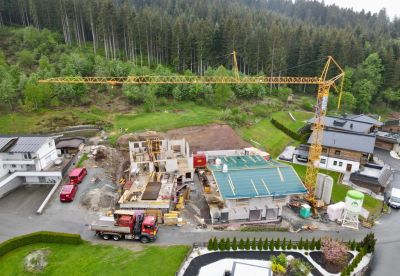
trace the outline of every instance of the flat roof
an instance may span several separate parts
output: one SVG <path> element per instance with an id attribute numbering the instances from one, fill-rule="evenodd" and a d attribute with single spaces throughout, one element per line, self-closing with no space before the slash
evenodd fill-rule
<path id="1" fill-rule="evenodd" d="M 219 166 L 214 165 L 208 166 L 212 171 L 220 193 L 224 199 L 251 198 L 257 197 L 280 196 L 292 194 L 303 194 L 308 192 L 292 166 L 285 165 L 275 161 L 267 161 L 260 156 L 234 156 L 227 158 L 220 158 L 223 164 L 228 165 L 228 171 L 223 173 L 222 169 L 223 165 Z"/>

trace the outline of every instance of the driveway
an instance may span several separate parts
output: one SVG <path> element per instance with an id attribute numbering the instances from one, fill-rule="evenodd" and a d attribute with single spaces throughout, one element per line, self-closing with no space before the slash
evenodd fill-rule
<path id="1" fill-rule="evenodd" d="M 131 241 L 103 241 L 96 237 L 89 229 L 89 224 L 97 217 L 98 213 L 90 212 L 79 204 L 79 198 L 85 191 L 93 188 L 97 185 L 90 182 L 91 177 L 102 172 L 103 168 L 88 169 L 88 175 L 80 185 L 76 199 L 70 203 L 61 203 L 58 198 L 58 194 L 56 192 L 42 215 L 37 215 L 35 212 L 43 194 L 45 187 L 33 189 L 29 187 L 18 189 L 0 200 L 0 242 L 15 236 L 43 230 L 56 231 L 80 234 L 83 239 L 98 243 L 105 243 L 130 248 L 138 247 L 138 243 Z M 156 244 L 164 245 L 179 244 L 191 244 L 195 242 L 205 242 L 214 237 L 246 238 L 250 237 L 275 239 L 282 238 L 298 240 L 301 236 L 305 238 L 331 236 L 342 240 L 362 239 L 369 230 L 363 229 L 359 231 L 344 228 L 337 232 L 333 231 L 328 232 L 324 231 L 292 233 L 284 232 L 252 232 L 195 230 L 191 227 L 167 227 L 161 226 Z M 378 239 L 376 252 L 375 265 L 372 275 L 393 275 L 393 271 L 400 271 L 400 262 L 395 261 L 400 254 L 400 211 L 393 211 L 391 215 L 383 217 L 378 225 L 373 229 Z"/>

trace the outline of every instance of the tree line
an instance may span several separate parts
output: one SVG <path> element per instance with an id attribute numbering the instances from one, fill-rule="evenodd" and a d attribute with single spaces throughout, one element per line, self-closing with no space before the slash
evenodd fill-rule
<path id="1" fill-rule="evenodd" d="M 209 74 L 222 64 L 229 71 L 232 67 L 232 60 L 228 54 L 235 49 L 239 53 L 238 66 L 242 74 L 313 76 L 320 74 L 326 55 L 332 55 L 342 65 L 347 68 L 349 78 L 346 84 L 345 105 L 350 109 L 368 112 L 371 102 L 394 106 L 400 102 L 400 26 L 398 17 L 390 21 L 383 10 L 377 14 L 353 11 L 332 6 L 328 7 L 316 1 L 241 0 L 118 0 L 65 0 L 55 1 L 49 0 L 23 1 L 0 0 L 0 24 L 8 26 L 31 26 L 45 31 L 39 32 L 32 28 L 20 32 L 17 36 L 23 47 L 16 54 L 18 65 L 31 79 L 29 70 L 40 69 L 33 76 L 37 78 L 50 75 L 113 76 L 147 72 Z M 136 101 L 138 97 L 142 100 L 146 91 L 168 90 L 167 96 L 192 100 L 192 96 L 187 96 L 185 86 L 165 88 L 140 87 L 123 89 Z M 63 86 L 58 89 L 61 99 L 75 101 L 73 89 L 81 93 L 86 89 L 82 86 Z M 263 95 L 265 88 L 253 90 L 241 87 L 231 87 L 232 93 L 227 90 L 222 94 L 229 96 L 246 94 Z M 207 98 L 211 87 L 191 88 L 197 96 Z M 10 80 L 0 84 L 10 91 Z M 15 90 L 22 91 L 21 85 L 14 82 Z M 45 30 L 55 30 L 59 35 Z M 157 68 L 158 63 L 165 65 Z M 364 72 L 373 70 L 372 74 Z M 48 71 L 42 72 L 43 67 Z"/>

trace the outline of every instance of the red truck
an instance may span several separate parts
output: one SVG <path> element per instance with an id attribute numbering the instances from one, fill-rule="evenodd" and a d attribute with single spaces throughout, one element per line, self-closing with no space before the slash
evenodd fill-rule
<path id="1" fill-rule="evenodd" d="M 157 220 L 156 216 L 144 215 L 143 211 L 123 210 L 116 210 L 114 213 L 114 217 L 102 217 L 91 224 L 91 230 L 96 232 L 96 235 L 101 236 L 104 240 L 113 239 L 116 241 L 122 239 L 126 239 L 139 240 L 143 243 L 147 243 L 156 240 L 158 231 Z"/>
<path id="2" fill-rule="evenodd" d="M 69 182 L 72 186 L 73 185 L 81 183 L 84 178 L 87 174 L 87 172 L 86 168 L 75 168 L 70 172 L 69 177 Z"/>

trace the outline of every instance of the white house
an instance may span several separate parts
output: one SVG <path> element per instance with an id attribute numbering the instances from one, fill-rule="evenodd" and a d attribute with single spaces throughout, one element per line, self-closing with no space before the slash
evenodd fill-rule
<path id="1" fill-rule="evenodd" d="M 57 158 L 57 153 L 54 138 L 47 136 L 0 136 L 0 198 L 6 193 L 23 184 L 32 184 L 55 183 L 60 181 L 62 177 L 62 172 L 58 169 L 51 170 L 51 168 Z"/>

